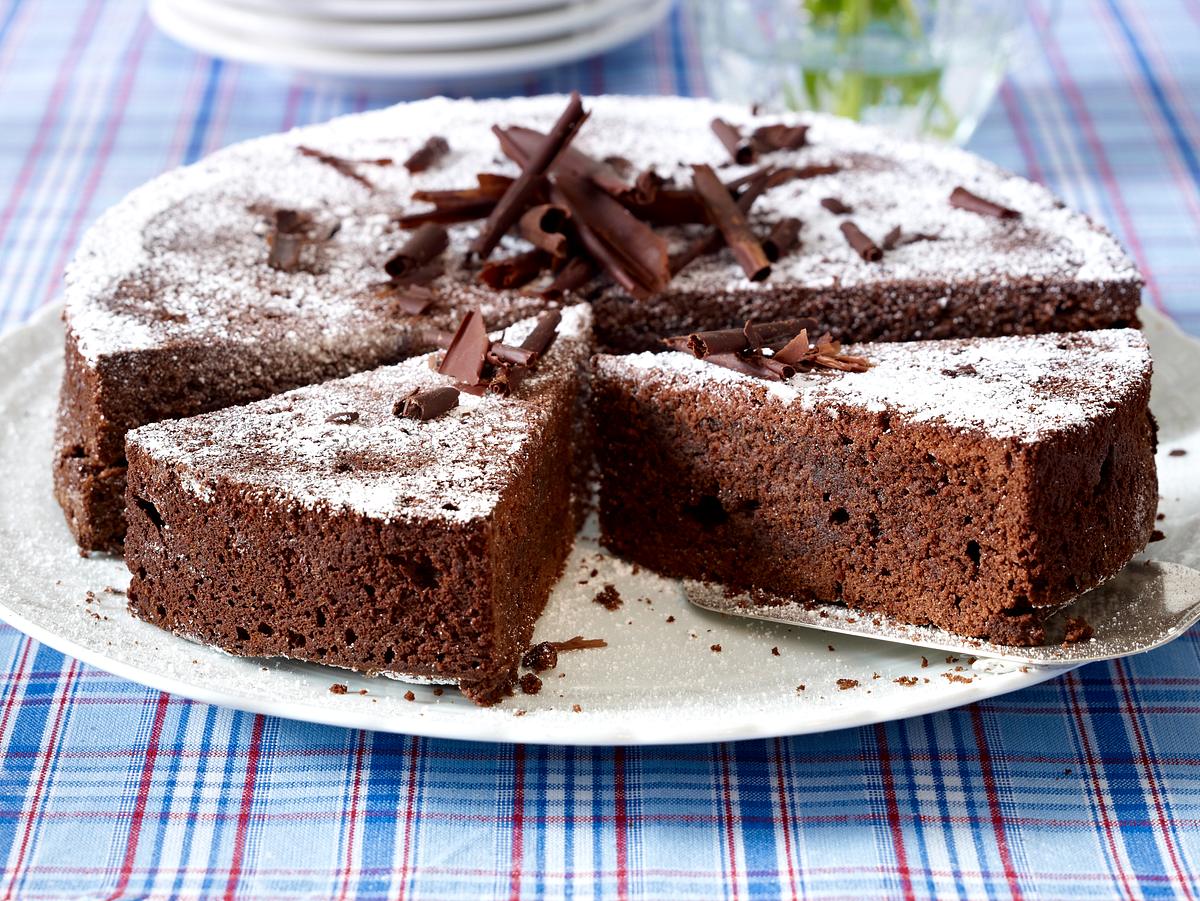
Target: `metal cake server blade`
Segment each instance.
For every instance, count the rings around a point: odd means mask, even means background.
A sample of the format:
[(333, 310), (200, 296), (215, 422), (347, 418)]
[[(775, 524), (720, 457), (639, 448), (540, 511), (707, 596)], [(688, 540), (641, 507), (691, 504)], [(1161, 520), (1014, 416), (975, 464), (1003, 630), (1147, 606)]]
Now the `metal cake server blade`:
[[(805, 627), (843, 634), (1031, 665), (1078, 664), (1127, 656), (1156, 648), (1178, 637), (1200, 619), (1200, 571), (1173, 562), (1135, 561), (1126, 566), (1117, 576), (1055, 611), (1046, 621), (1047, 644), (1036, 647), (1007, 646), (959, 636), (934, 627), (910, 625), (877, 613), (866, 612), (827, 602), (803, 603), (782, 599), (760, 592), (730, 593), (723, 585), (683, 580), (685, 595), (693, 605), (714, 612)], [(1064, 642), (1068, 619), (1083, 617), (1094, 629), (1091, 640)]]

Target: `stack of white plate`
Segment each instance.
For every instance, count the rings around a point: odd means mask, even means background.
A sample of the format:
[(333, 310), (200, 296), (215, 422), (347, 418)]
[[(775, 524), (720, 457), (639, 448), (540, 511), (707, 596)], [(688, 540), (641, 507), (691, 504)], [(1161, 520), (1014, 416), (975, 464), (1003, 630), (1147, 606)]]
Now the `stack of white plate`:
[(150, 11), (158, 26), (171, 37), (204, 53), (320, 76), (389, 80), (462, 78), (532, 70), (584, 58), (630, 41), (653, 27), (669, 10), (674, 0), (151, 0)]

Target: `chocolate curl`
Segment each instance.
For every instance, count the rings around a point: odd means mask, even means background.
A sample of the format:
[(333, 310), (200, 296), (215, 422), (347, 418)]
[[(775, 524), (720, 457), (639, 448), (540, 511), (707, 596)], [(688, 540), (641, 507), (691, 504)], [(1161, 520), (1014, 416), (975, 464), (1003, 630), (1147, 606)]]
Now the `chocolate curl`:
[[(312, 232), (314, 224), (313, 216), (307, 212), (288, 209), (277, 209), (274, 214), (273, 228), (267, 239), (269, 244), (268, 265), (281, 271), (291, 272), (301, 268), (302, 252), (304, 247), (319, 240)], [(327, 239), (337, 232), (336, 226), (323, 237)]]
[(452, 224), (486, 218), (494, 209), (499, 199), (515, 180), (507, 176), (481, 172), (477, 177), (478, 184), (477, 188), (445, 190), (427, 190), (413, 192), (412, 200), (434, 204), (433, 210), (406, 214), (396, 219), (401, 228), (415, 228), (426, 223)]
[(537, 352), (521, 347), (514, 347), (498, 342), (492, 342), (487, 355), (487, 361), (495, 366), (521, 366), (530, 367), (537, 358)]
[(751, 143), (757, 151), (765, 153), (784, 150), (797, 150), (807, 144), (808, 125), (788, 125), (780, 123), (758, 127), (752, 134)]
[[(696, 259), (719, 251), (725, 242), (722, 232), (717, 228), (713, 228), (706, 234), (696, 239), (677, 255), (671, 258), (670, 265), (672, 274), (677, 274), (690, 263)], [(754, 203), (767, 188), (770, 176), (770, 170), (766, 169), (756, 173), (756, 179), (748, 184), (735, 203), (743, 214), (748, 214)]]
[(671, 276), (666, 241), (633, 215), (610, 195), (601, 190), (590, 180), (561, 172), (556, 179), (556, 193), (560, 195), (571, 213), (580, 239), (588, 253), (629, 293), (639, 299), (647, 299), (665, 290)]
[(583, 257), (575, 257), (568, 262), (557, 274), (550, 284), (540, 294), (541, 298), (554, 300), (579, 289), (588, 284), (597, 275), (598, 271), (595, 265), (590, 259)]
[(770, 275), (770, 261), (750, 228), (745, 215), (729, 194), (728, 190), (720, 181), (711, 167), (704, 165), (694, 165), (693, 170), (693, 184), (708, 209), (711, 220), (720, 230), (724, 238), (746, 275), (753, 281), (762, 281)]
[[(356, 161), (352, 161), (305, 146), (300, 145), (297, 149), (303, 155), (314, 159), (332, 168), (344, 176), (357, 182), (369, 189), (374, 189), (374, 185), (354, 168)], [(391, 159), (361, 161), (361, 162), (379, 165), (391, 165)]]
[(767, 358), (756, 355), (747, 357), (737, 353), (718, 353), (706, 356), (704, 361), (735, 371), (755, 377), (773, 381), (781, 381), (794, 375), (795, 371), (792, 367), (782, 364), (771, 362)]
[(802, 167), (783, 167), (776, 170), (772, 175), (768, 183), (768, 188), (773, 188), (794, 180), (810, 179), (835, 174), (841, 170), (841, 166), (833, 165), (810, 165)]
[(568, 241), (565, 233), (570, 216), (569, 211), (562, 207), (551, 204), (544, 204), (530, 208), (519, 220), (519, 229), (522, 236), (534, 246), (559, 259), (565, 258), (568, 248)]
[(432, 136), (416, 151), (405, 161), (404, 166), (410, 173), (415, 174), (426, 171), (438, 162), (449, 153), (450, 149), (449, 145), (445, 138), (438, 136)]
[(401, 417), (427, 421), (442, 415), (458, 405), (460, 392), (452, 387), (445, 386), (423, 391), (415, 390), (393, 406), (393, 414)]
[(446, 375), (467, 386), (477, 386), (483, 384), (482, 374), (488, 351), (491, 345), (481, 313), (477, 309), (467, 313), (457, 330), (438, 368), (439, 373)]
[[(567, 146), (558, 156), (550, 167), (550, 171), (556, 174), (565, 173), (591, 179), (603, 190), (617, 197), (622, 197), (632, 190), (629, 184), (608, 160), (599, 161), (572, 146)], [(493, 128), (506, 154), (524, 168), (525, 162), (533, 157), (546, 140), (546, 135), (533, 129), (517, 126), (505, 129)]]
[(835, 215), (845, 215), (853, 212), (853, 208), (837, 198), (831, 197), (827, 197), (820, 200), (820, 205)]
[(521, 349), (534, 352), (535, 358), (542, 356), (554, 342), (561, 319), (561, 312), (557, 310), (550, 310), (540, 314), (533, 329), (521, 344)]
[(664, 179), (652, 169), (647, 169), (638, 175), (632, 188), (624, 192), (633, 205), (644, 206), (652, 203), (666, 183)]
[(835, 340), (827, 333), (820, 337), (815, 345), (810, 345), (807, 329), (800, 331), (788, 344), (774, 354), (773, 359), (787, 365), (809, 367), (816, 366), (850, 372), (863, 372), (870, 368), (870, 362), (865, 358), (841, 353), (841, 342)]
[(566, 108), (554, 126), (547, 140), (543, 142), (524, 168), (520, 177), (514, 182), (500, 199), (480, 234), (472, 244), (471, 250), (485, 260), (495, 248), (502, 237), (528, 207), (537, 184), (558, 155), (570, 142), (589, 115), (583, 108), (580, 95), (574, 91)]
[(902, 233), (901, 226), (896, 226), (886, 234), (882, 241), (882, 248), (886, 251), (894, 249), (899, 244)]
[(840, 229), (849, 245), (855, 250), (864, 261), (871, 262), (876, 262), (883, 258), (883, 251), (851, 221), (841, 223)]
[(667, 345), (681, 350), (685, 349), (702, 359), (712, 354), (750, 350), (758, 350), (765, 346), (769, 347), (796, 334), (805, 328), (816, 328), (816, 321), (810, 318), (793, 319), (758, 323), (748, 322), (743, 329), (728, 329), (699, 332), (680, 338), (669, 338), (664, 341)]
[(754, 162), (757, 154), (752, 143), (744, 138), (739, 128), (720, 118), (714, 118), (710, 124), (711, 129), (728, 151), (733, 161), (739, 165), (747, 165)]
[(806, 359), (810, 353), (810, 345), (807, 329), (801, 329), (784, 347), (776, 351), (773, 356), (774, 359), (786, 364), (795, 365)]
[(962, 187), (955, 187), (951, 193), (949, 200), (951, 206), (986, 216), (1003, 219), (1018, 219), (1022, 216), (1019, 211), (1000, 205), (981, 197)]
[(802, 225), (801, 220), (794, 218), (785, 218), (776, 224), (763, 242), (762, 247), (768, 259), (773, 263), (777, 262), (799, 244), (799, 236)]
[(426, 223), (418, 228), (396, 254), (384, 264), (385, 271), (394, 279), (400, 280), (412, 275), (414, 271), (426, 266), (443, 253), (448, 246), (448, 235), (444, 227), (431, 223)]
[(678, 225), (708, 222), (707, 210), (696, 193), (689, 189), (664, 189), (659, 190), (652, 199), (645, 203), (640, 203), (630, 196), (618, 198), (639, 218), (653, 225)]
[(504, 259), (487, 262), (480, 271), (479, 279), (490, 287), (497, 290), (512, 289), (522, 287), (537, 278), (543, 270), (549, 266), (552, 258), (544, 250), (536, 249)]

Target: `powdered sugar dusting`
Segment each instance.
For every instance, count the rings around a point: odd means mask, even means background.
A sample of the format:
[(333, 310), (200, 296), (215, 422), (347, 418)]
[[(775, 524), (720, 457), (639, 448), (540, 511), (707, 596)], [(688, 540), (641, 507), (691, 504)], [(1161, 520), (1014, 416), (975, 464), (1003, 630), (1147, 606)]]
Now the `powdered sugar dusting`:
[[(168, 173), (135, 191), (101, 218), (85, 237), (67, 276), (67, 317), (84, 357), (198, 341), (226, 341), (256, 345), (261, 352), (311, 353), (314, 342), (349, 352), (382, 333), (401, 341), (423, 322), (397, 315), (375, 293), (384, 262), (406, 238), (392, 220), (396, 213), (420, 208), (409, 199), (415, 189), (470, 187), (477, 171), (516, 173), (489, 130), (493, 124), (522, 124), (547, 130), (566, 102), (561, 96), (477, 102), (439, 98), (354, 116), (233, 146), (189, 167)], [(671, 286), (674, 291), (766, 290), (791, 280), (813, 287), (903, 281), (952, 280), (1134, 282), (1138, 274), (1112, 237), (1081, 215), (1065, 209), (1044, 189), (956, 149), (897, 141), (877, 131), (831, 117), (808, 115), (812, 147), (770, 155), (762, 161), (778, 165), (842, 164), (843, 172), (777, 187), (761, 199), (754, 215), (764, 223), (788, 214), (803, 219), (802, 248), (779, 264), (769, 283), (749, 284), (726, 252), (686, 268)], [(692, 163), (724, 164), (728, 156), (707, 127), (714, 115), (749, 124), (745, 110), (704, 100), (610, 97), (588, 99), (593, 116), (578, 138), (580, 148), (597, 156), (617, 155), (686, 184)], [(281, 273), (267, 267), (266, 220), (275, 208), (297, 208), (342, 226), (308, 271)], [(496, 321), (527, 315), (544, 303), (514, 292), (491, 292), (459, 265), (479, 223), (452, 228), (451, 267), (437, 287), (455, 295), (436, 311), (452, 317), (464, 307), (480, 305)], [(435, 132), (446, 137), (453, 151), (442, 164), (415, 176), (399, 165), (358, 165), (374, 190), (297, 151), (302, 144), (354, 160), (403, 159)], [(837, 229), (842, 220), (818, 205), (826, 196), (837, 196), (855, 208), (852, 219), (878, 241), (894, 226), (938, 238), (898, 247), (874, 265), (855, 257)], [(948, 194), (958, 184), (1023, 211), (1019, 223), (1001, 222), (949, 207)], [(507, 237), (498, 255), (527, 247), (520, 239)], [(748, 170), (727, 165), (722, 177), (733, 178)]]
[[(513, 397), (460, 395), (459, 406), (439, 418), (423, 422), (394, 416), (393, 404), (411, 392), (451, 384), (449, 379), (434, 372), (432, 354), (391, 366), (287, 393), (259, 402), (187, 419), (149, 425), (129, 433), (128, 442), (171, 468), (183, 484), (201, 499), (210, 498), (215, 485), (226, 482), (296, 500), (305, 506), (347, 510), (386, 521), (413, 518), (465, 522), (489, 515), (551, 410), (547, 401), (562, 389), (564, 382), (591, 354), (591, 311), (587, 305), (565, 309), (554, 345)], [(512, 325), (503, 335), (506, 342), (519, 344), (534, 326), (533, 319)], [(359, 415), (353, 423), (330, 423), (329, 417), (352, 410)]]
[(873, 367), (864, 373), (845, 373), (822, 370), (798, 374), (787, 382), (769, 382), (719, 367), (683, 353), (640, 354), (623, 357), (599, 356), (596, 370), (603, 375), (641, 380), (654, 379), (666, 386), (679, 386), (742, 397), (752, 390), (764, 390), (781, 403), (838, 417), (840, 410), (853, 408), (898, 414), (914, 422), (932, 421), (997, 437), (1033, 443), (1054, 432), (1084, 425), (1146, 384), (1151, 368), (1149, 349), (1141, 333), (1130, 328), (1081, 333), (901, 343), (871, 343), (848, 346), (846, 353), (868, 357)]

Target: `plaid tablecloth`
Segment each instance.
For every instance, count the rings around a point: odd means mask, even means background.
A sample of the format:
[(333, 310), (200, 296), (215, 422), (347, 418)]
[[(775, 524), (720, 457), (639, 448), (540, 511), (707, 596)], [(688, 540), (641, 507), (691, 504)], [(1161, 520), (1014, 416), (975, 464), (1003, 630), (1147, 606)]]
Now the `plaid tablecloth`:
[[(0, 898), (125, 897), (637, 898), (914, 897), (1024, 898), (1195, 897), (1200, 895), (1200, 632), (1143, 657), (1088, 667), (1042, 686), (954, 712), (817, 737), (655, 749), (561, 749), (433, 741), (320, 727), (213, 708), (152, 691), (80, 664), (0, 626)], [(61, 271), (83, 228), (106, 206), (151, 175), (235, 140), (398, 99), (301, 87), (260, 71), (198, 56), (157, 35), (138, 0), (1, 0), (0, 22), (0, 324), (17, 324), (57, 295)], [(1200, 0), (1069, 0), (1055, 28), (1036, 40), (973, 141), (974, 150), (1044, 182), (1115, 230), (1147, 273), (1147, 299), (1196, 332), (1200, 324)], [(678, 12), (651, 36), (617, 52), (500, 89), (703, 93), (693, 29)], [(1045, 0), (1033, 0), (1034, 17), (1046, 16)]]

